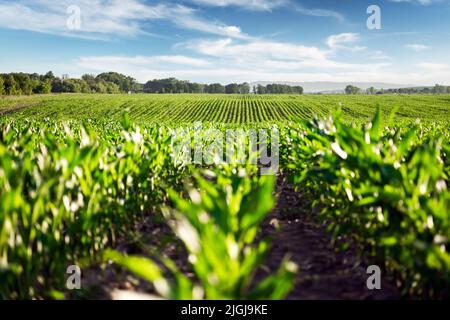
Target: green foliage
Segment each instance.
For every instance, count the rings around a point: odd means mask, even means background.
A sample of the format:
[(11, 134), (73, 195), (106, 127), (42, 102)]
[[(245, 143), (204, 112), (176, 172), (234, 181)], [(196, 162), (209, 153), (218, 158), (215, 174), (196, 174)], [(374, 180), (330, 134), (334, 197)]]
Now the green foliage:
[(136, 274), (153, 283), (159, 295), (168, 299), (283, 299), (292, 288), (296, 270), (295, 264), (285, 260), (276, 274), (270, 276), (256, 284), (254, 282), (254, 274), (264, 262), (270, 246), (267, 239), (254, 241), (263, 220), (274, 206), (273, 194), (274, 176), (260, 177), (242, 167), (224, 166), (221, 170), (209, 171), (206, 177), (196, 174), (195, 181), (198, 188), (188, 187), (190, 200), (185, 200), (175, 192), (169, 192), (175, 209), (165, 208), (164, 213), (171, 227), (184, 244), (196, 279), (192, 281), (182, 274), (171, 260), (161, 257), (160, 261), (173, 276), (168, 276), (154, 261), (136, 257), (127, 257), (115, 252), (107, 252), (106, 257), (127, 268)]
[[(32, 108), (27, 108), (10, 115), (15, 118), (40, 119), (48, 117), (53, 119), (74, 120), (83, 120), (88, 118), (99, 119), (106, 117), (112, 120), (120, 120), (122, 113), (128, 110), (132, 121), (140, 124), (161, 123), (177, 126), (181, 123), (186, 124), (200, 121), (206, 123), (234, 125), (246, 125), (250, 126), (267, 123), (276, 123), (280, 125), (288, 125), (291, 121), (295, 123), (300, 119), (311, 119), (316, 115), (320, 118), (328, 117), (338, 105), (342, 107), (342, 117), (345, 122), (368, 122), (373, 115), (376, 105), (380, 105), (384, 114), (390, 114), (395, 105), (398, 110), (395, 118), (398, 123), (415, 121), (418, 117), (425, 122), (440, 122), (445, 126), (450, 120), (450, 95), (432, 96), (428, 95), (400, 96), (376, 95), (232, 95), (177, 95), (161, 95), (127, 94), (110, 96), (106, 95), (67, 95), (24, 97), (20, 99), (3, 99), (0, 104), (0, 113), (4, 110), (12, 110), (17, 106), (37, 106)], [(90, 92), (90, 88), (85, 81), (80, 81), (81, 91)], [(72, 83), (71, 79), (63, 83)]]
[(12, 74), (8, 74), (10, 75), (6, 75), (4, 83), (5, 90), (5, 94), (8, 95), (17, 95), (21, 94), (20, 90), (17, 86), (16, 80)]
[(177, 185), (179, 169), (173, 166), (170, 156), (170, 137), (163, 127), (145, 130), (130, 125), (125, 131), (118, 125), (99, 124), (101, 138), (94, 133), (93, 125), (61, 124), (49, 122), (31, 123), (12, 122), (0, 125), (0, 298), (43, 298), (51, 296), (51, 291), (64, 289), (64, 270), (71, 264), (83, 265), (90, 261), (94, 261), (98, 252), (114, 244), (116, 238), (128, 230), (140, 217), (165, 199), (164, 184)]
[(4, 81), (2, 76), (0, 74), (0, 96), (4, 94), (4, 88), (5, 90), (4, 85)]
[(225, 93), (228, 94), (249, 94), (250, 92), (250, 87), (248, 83), (239, 84), (233, 83), (225, 86)]
[(254, 93), (259, 94), (303, 94), (304, 89), (300, 86), (293, 86), (278, 84), (270, 84), (266, 86), (259, 85), (254, 89)]
[[(167, 125), (174, 124), (174, 128), (198, 121), (206, 122), (204, 128), (266, 128), (278, 123), (282, 133), (280, 150), (282, 167), (295, 178), (299, 186), (316, 194), (315, 203), (325, 209), (322, 214), (335, 236), (346, 235), (391, 270), (403, 284), (406, 291), (434, 298), (449, 288), (449, 201), (450, 165), (449, 96), (355, 96), (193, 95), (49, 95), (36, 97), (7, 97), (0, 100), (0, 260), (0, 298), (43, 298), (63, 289), (64, 270), (70, 264), (86, 265), (94, 261), (100, 251), (111, 248), (118, 236), (126, 233), (142, 214), (167, 202), (167, 190), (177, 188), (186, 169), (172, 162), (173, 145)], [(255, 270), (262, 265), (269, 246), (268, 240), (255, 241), (258, 227), (273, 205), (273, 182), (268, 178), (258, 178), (249, 167), (243, 172), (223, 169), (208, 177), (197, 175), (193, 186), (189, 188), (190, 202), (172, 190), (170, 194), (174, 209), (165, 209), (166, 217), (176, 232), (183, 224), (188, 226), (205, 250), (198, 251), (180, 234), (191, 256), (195, 279), (186, 279), (168, 259), (156, 256), (154, 262), (111, 253), (109, 257), (155, 283), (163, 284), (157, 291), (165, 297), (196, 298), (279, 298), (286, 293), (293, 275), (287, 262), (282, 265), (280, 273), (255, 287), (251, 285)], [(43, 81), (92, 90), (88, 83), (98, 83), (96, 77), (86, 76), (81, 80), (68, 79), (63, 82), (48, 73), (44, 76), (29, 75), (30, 82)], [(315, 112), (323, 120), (339, 104), (343, 111), (329, 120), (300, 121), (313, 118)], [(350, 124), (351, 121), (365, 123), (377, 103), (381, 110), (369, 125)], [(10, 74), (4, 83), (7, 90), (21, 90)], [(387, 128), (382, 125), (387, 118), (391, 121)], [(397, 109), (397, 116), (381, 116), (389, 114)], [(238, 258), (232, 259), (230, 248), (236, 253)], [(413, 122), (417, 118), (425, 119), (422, 124)], [(135, 121), (146, 124), (140, 127), (133, 125)], [(204, 275), (218, 272), (210, 279)], [(125, 109), (131, 112), (122, 117)]]
[[(392, 126), (383, 129), (381, 113), (379, 110), (372, 122), (364, 127), (344, 124), (338, 112), (330, 121), (316, 120), (309, 122), (288, 133), (290, 144), (284, 156), (289, 158), (288, 169), (294, 173), (297, 182), (310, 188), (316, 196), (316, 201), (323, 209), (322, 215), (329, 223), (329, 228), (336, 237), (344, 235), (354, 239), (363, 251), (378, 258), (403, 281), (404, 291), (432, 298), (449, 291), (450, 282), (450, 255), (449, 251), (450, 227), (449, 152), (448, 131), (437, 126), (415, 124), (405, 127)], [(447, 134), (446, 140), (442, 138), (442, 134)]]
[(133, 78), (114, 72), (105, 73), (99, 74), (96, 78), (97, 81), (101, 80), (108, 83), (108, 87), (107, 92), (110, 93), (127, 92), (135, 90), (135, 86), (136, 82)]
[(355, 94), (361, 93), (361, 89), (357, 87), (352, 85), (348, 85), (345, 89), (345, 93), (350, 95)]
[(33, 90), (34, 93), (39, 94), (47, 94), (51, 93), (52, 88), (51, 81), (50, 79), (43, 81), (38, 83)]

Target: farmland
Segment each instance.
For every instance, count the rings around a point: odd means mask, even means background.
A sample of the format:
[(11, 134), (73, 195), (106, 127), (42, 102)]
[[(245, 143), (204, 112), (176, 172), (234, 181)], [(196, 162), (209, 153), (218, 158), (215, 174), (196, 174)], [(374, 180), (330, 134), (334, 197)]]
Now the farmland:
[[(111, 281), (99, 280), (98, 268), (133, 274), (151, 286), (142, 292), (168, 299), (281, 299), (288, 297), (363, 298), (366, 279), (356, 276), (366, 271), (353, 265), (377, 265), (390, 276), (384, 283), (394, 297), (442, 298), (448, 295), (450, 283), (450, 152), (449, 137), (450, 95), (372, 96), (327, 96), (123, 95), (49, 95), (0, 99), (0, 298), (12, 299), (47, 298), (56, 299), (73, 298), (73, 293), (66, 288), (66, 267), (74, 264), (95, 275), (89, 286), (107, 290), (120, 276)], [(215, 166), (172, 161), (175, 148), (172, 133), (180, 125), (199, 121), (220, 130), (231, 127), (273, 130), (274, 123), (278, 126), (280, 169), (277, 176), (260, 175), (260, 165), (247, 161), (216, 162)], [(84, 288), (77, 297), (92, 297), (92, 292)], [(204, 155), (218, 156), (217, 151), (204, 147)], [(335, 282), (347, 285), (343, 294)], [(190, 131), (183, 138), (196, 139)], [(381, 298), (373, 293), (365, 298)], [(250, 145), (249, 139), (244, 139), (245, 148)], [(336, 296), (326, 295), (335, 290)], [(346, 261), (339, 261), (342, 253)]]
[(397, 108), (396, 117), (400, 120), (414, 120), (418, 117), (424, 121), (428, 120), (446, 122), (450, 121), (450, 95), (440, 95), (380, 96), (372, 95), (364, 96), (326, 95), (322, 96), (274, 95), (151, 95), (64, 95), (50, 96), (40, 96), (4, 98), (0, 100), (0, 113), (14, 114), (14, 118), (31, 118), (42, 119), (48, 117), (52, 119), (63, 119), (105, 118), (111, 120), (119, 120), (125, 111), (129, 113), (131, 120), (138, 123), (182, 123), (199, 121), (216, 123), (241, 124), (294, 121), (300, 119), (310, 119), (315, 115), (322, 117), (329, 116), (334, 109), (342, 108), (344, 119), (348, 121), (367, 121), (372, 117), (378, 104), (382, 109), (383, 114), (389, 114), (393, 108)]

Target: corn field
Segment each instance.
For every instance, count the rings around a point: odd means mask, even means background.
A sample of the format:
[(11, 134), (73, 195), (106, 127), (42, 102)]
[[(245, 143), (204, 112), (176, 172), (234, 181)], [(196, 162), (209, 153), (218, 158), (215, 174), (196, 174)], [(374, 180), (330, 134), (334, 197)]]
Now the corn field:
[[(393, 276), (402, 295), (411, 297), (438, 298), (448, 295), (450, 284), (450, 132), (448, 125), (450, 96), (415, 96), (405, 99), (394, 96), (378, 97), (289, 97), (238, 97), (186, 95), (154, 96), (61, 96), (4, 99), (0, 101), (0, 272), (0, 299), (62, 299), (70, 297), (65, 287), (67, 265), (78, 265), (84, 268), (94, 265), (111, 264), (130, 271), (154, 286), (152, 295), (167, 299), (284, 299), (294, 287), (297, 274), (302, 272), (287, 254), (275, 273), (264, 278), (256, 275), (266, 263), (272, 246), (271, 238), (261, 237), (261, 229), (276, 204), (275, 186), (277, 177), (286, 177), (297, 190), (307, 193), (312, 200), (310, 206), (320, 208), (318, 219), (325, 223), (333, 240), (342, 239), (356, 247), (358, 251), (376, 261)], [(280, 132), (280, 169), (276, 176), (259, 175), (260, 165), (251, 162), (221, 164), (214, 166), (173, 162), (174, 147), (171, 135), (178, 124), (189, 124), (200, 120), (221, 131), (234, 127), (262, 129), (277, 124)], [(161, 216), (186, 252), (189, 277), (177, 262), (159, 251), (146, 258), (115, 250), (118, 242), (150, 213)]]

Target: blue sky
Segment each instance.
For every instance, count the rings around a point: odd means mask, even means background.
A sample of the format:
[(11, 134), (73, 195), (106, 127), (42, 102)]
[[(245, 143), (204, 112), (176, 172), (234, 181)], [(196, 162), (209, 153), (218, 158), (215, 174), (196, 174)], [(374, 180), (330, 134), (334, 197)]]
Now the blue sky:
[[(223, 0), (146, 1), (142, 0), (26, 0), (6, 1), (0, 0), (0, 72), (11, 72), (15, 71), (44, 73), (52, 69), (57, 75), (68, 74), (74, 78), (86, 73), (98, 73), (106, 71), (116, 71), (130, 75), (141, 81), (172, 76), (182, 79), (202, 82), (307, 81), (372, 82), (376, 81), (403, 84), (450, 84), (450, 0)], [(375, 3), (381, 10), (381, 30), (369, 30), (366, 23), (369, 16), (367, 8)]]

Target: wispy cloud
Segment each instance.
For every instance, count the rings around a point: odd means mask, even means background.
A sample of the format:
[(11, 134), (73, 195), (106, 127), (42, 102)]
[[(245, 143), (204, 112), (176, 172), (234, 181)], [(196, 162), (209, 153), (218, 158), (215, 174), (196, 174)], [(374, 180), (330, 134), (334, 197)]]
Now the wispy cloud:
[(450, 70), (450, 66), (449, 64), (441, 63), (436, 63), (427, 62), (423, 63), (417, 64), (418, 67), (431, 71), (439, 72), (440, 71), (448, 71)]
[(377, 50), (370, 53), (369, 52), (368, 58), (372, 60), (388, 60), (393, 59), (381, 50)]
[(269, 11), (273, 9), (278, 7), (285, 6), (288, 2), (288, 0), (189, 0), (196, 4), (208, 6), (223, 7), (232, 6), (241, 7), (249, 10), (260, 11)]
[(431, 63), (425, 62), (403, 70), (399, 68), (393, 73), (390, 58), (381, 51), (366, 51), (361, 55), (367, 59), (362, 63), (344, 62), (335, 59), (334, 50), (330, 50), (330, 45), (334, 47), (355, 42), (360, 37), (352, 36), (343, 36), (337, 37), (329, 36), (327, 47), (323, 48), (298, 44), (264, 40), (254, 38), (243, 40), (227, 38), (213, 40), (209, 39), (200, 39), (179, 44), (171, 50), (181, 50), (184, 55), (158, 56), (97, 56), (81, 57), (76, 63), (80, 69), (95, 73), (111, 70), (132, 75), (140, 81), (145, 81), (156, 78), (173, 77), (202, 82), (218, 82), (226, 83), (233, 81), (293, 81), (384, 82), (415, 84), (419, 85), (439, 83), (447, 83), (450, 78), (450, 65), (443, 63)]
[(340, 21), (345, 21), (345, 17), (341, 14), (338, 12), (332, 10), (322, 9), (315, 9), (307, 8), (302, 5), (295, 3), (291, 3), (290, 6), (296, 11), (302, 14), (310, 16), (321, 17), (329, 17), (334, 18)]
[[(20, 0), (13, 2), (0, 0), (0, 28), (24, 30), (67, 36), (98, 39), (102, 39), (114, 36), (135, 36), (149, 33), (143, 27), (146, 21), (161, 20), (166, 20), (179, 27), (196, 31), (236, 38), (247, 38), (237, 26), (231, 26), (215, 21), (209, 21), (198, 16), (194, 9), (182, 5), (172, 4), (160, 4), (150, 5), (138, 0), (61, 0), (57, 1), (47, 0)], [(67, 25), (68, 14), (67, 7), (77, 5), (81, 11), (81, 28), (77, 30), (68, 30)]]
[(352, 51), (356, 52), (361, 51), (363, 51), (367, 49), (367, 47), (361, 46), (349, 46), (349, 44), (354, 43), (360, 40), (360, 35), (357, 33), (341, 33), (343, 34), (338, 34), (329, 36), (327, 39), (327, 44), (332, 50), (343, 49)]
[[(204, 82), (254, 81), (258, 80), (277, 81), (309, 81), (313, 80), (334, 81), (344, 81), (350, 77), (361, 82), (368, 75), (376, 75), (381, 73), (384, 68), (389, 67), (390, 63), (349, 63), (336, 61), (331, 58), (332, 52), (327, 48), (321, 48), (299, 44), (264, 40), (255, 38), (243, 40), (227, 38), (213, 40), (209, 39), (200, 39), (179, 44), (172, 49), (182, 51), (184, 55), (178, 56), (151, 56), (147, 57), (137, 56), (132, 57), (98, 56), (81, 57), (76, 63), (84, 70), (94, 72), (100, 72), (113, 69), (115, 71), (133, 75), (142, 82), (150, 79), (170, 76)], [(196, 58), (186, 56), (187, 51)]]
[(219, 7), (229, 7), (227, 6), (240, 7), (248, 10), (257, 11), (271, 11), (278, 8), (282, 8), (292, 10), (299, 13), (303, 15), (319, 17), (329, 17), (344, 21), (345, 19), (343, 15), (335, 11), (321, 8), (309, 8), (301, 4), (291, 0), (189, 0), (189, 1), (199, 5)]
[(422, 69), (428, 71), (407, 70), (403, 72), (392, 72), (392, 65), (388, 63), (364, 63), (360, 64), (335, 62), (327, 59), (320, 64), (318, 60), (312, 61), (287, 61), (272, 59), (254, 61), (246, 59), (227, 59), (220, 61), (207, 59), (199, 65), (196, 61), (192, 66), (187, 61), (182, 63), (158, 62), (152, 57), (146, 57), (142, 64), (139, 57), (108, 57), (98, 56), (96, 57), (81, 57), (77, 63), (79, 70), (98, 73), (105, 71), (114, 71), (131, 75), (142, 82), (157, 78), (173, 77), (201, 82), (215, 82), (228, 83), (232, 82), (275, 81), (305, 82), (312, 81), (361, 82), (387, 82), (403, 84), (432, 85), (436, 83), (449, 84), (450, 70), (447, 65), (421, 65)]
[(406, 3), (410, 3), (424, 5), (424, 6), (445, 1), (446, 0), (388, 0), (391, 2), (402, 3), (402, 2)]
[(426, 45), (413, 43), (414, 44), (407, 44), (406, 47), (417, 52), (423, 51), (429, 49), (430, 47)]

